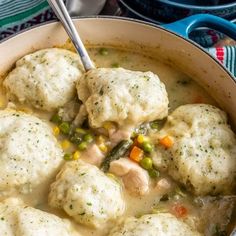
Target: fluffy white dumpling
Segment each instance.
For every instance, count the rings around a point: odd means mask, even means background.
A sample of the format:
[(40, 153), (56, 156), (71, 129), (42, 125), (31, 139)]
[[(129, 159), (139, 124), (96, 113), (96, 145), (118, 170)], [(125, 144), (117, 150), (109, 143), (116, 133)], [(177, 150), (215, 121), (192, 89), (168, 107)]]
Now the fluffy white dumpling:
[(164, 155), (169, 163), (168, 172), (173, 178), (186, 186), (190, 190), (197, 195), (217, 194), (220, 193), (227, 194), (234, 190), (236, 173), (236, 142), (235, 135), (227, 123), (227, 118), (225, 112), (213, 106), (205, 104), (190, 104), (181, 106), (174, 111), (169, 117), (163, 129), (159, 134), (160, 138), (168, 135), (172, 137), (174, 145), (165, 152)]
[(52, 236), (61, 235), (66, 236), (79, 235), (77, 234), (72, 234), (72, 229), (70, 229), (70, 224), (66, 221), (64, 221), (55, 215), (44, 212), (30, 207), (25, 207), (27, 208), (22, 209), (19, 211), (17, 216), (18, 228), (19, 235), (24, 236), (40, 236), (45, 235)]
[(122, 215), (124, 211), (125, 204), (123, 199), (121, 186), (115, 181), (107, 176), (95, 166), (86, 163), (81, 161), (78, 162), (74, 161), (66, 163), (57, 176), (56, 181), (51, 186), (51, 190), (49, 196), (49, 205), (53, 207), (62, 208), (67, 214), (75, 219), (79, 223), (91, 226), (100, 227), (108, 221), (113, 220)]
[(145, 215), (139, 218), (131, 217), (127, 218), (124, 222), (113, 229), (109, 235), (110, 236), (198, 236), (202, 235), (193, 230), (185, 223), (174, 216), (168, 213), (161, 213), (157, 214), (153, 214)]
[(1, 236), (14, 236), (18, 235), (23, 236), (53, 236), (57, 235), (64, 236), (80, 236), (75, 231), (68, 221), (62, 219), (52, 214), (44, 212), (40, 210), (30, 207), (24, 205), (16, 199), (10, 199), (3, 203), (0, 203), (0, 228)]
[(88, 72), (78, 80), (77, 86), (77, 90), (79, 98), (84, 104), (88, 113), (90, 125), (97, 128), (102, 126), (105, 121), (113, 121), (120, 125), (136, 125), (146, 121), (149, 121), (166, 117), (168, 113), (168, 99), (165, 85), (159, 80), (158, 76), (151, 72), (144, 72), (132, 71), (121, 68), (103, 68), (92, 70)]
[(22, 103), (27, 103), (32, 105), (37, 108), (50, 111), (64, 105), (67, 102), (72, 99), (76, 92), (75, 85), (76, 82), (81, 75), (82, 70), (79, 56), (75, 53), (64, 49), (54, 48), (49, 49), (44, 49), (25, 56), (17, 61), (15, 69), (12, 70), (5, 79), (3, 83), (9, 95), (15, 97)]
[(0, 170), (0, 198), (20, 193), (23, 195), (28, 194), (42, 186), (42, 192), (49, 187), (48, 181), (52, 179), (56, 174), (63, 161), (63, 154), (61, 149), (52, 133), (51, 128), (45, 123), (36, 117), (12, 110), (0, 110)]

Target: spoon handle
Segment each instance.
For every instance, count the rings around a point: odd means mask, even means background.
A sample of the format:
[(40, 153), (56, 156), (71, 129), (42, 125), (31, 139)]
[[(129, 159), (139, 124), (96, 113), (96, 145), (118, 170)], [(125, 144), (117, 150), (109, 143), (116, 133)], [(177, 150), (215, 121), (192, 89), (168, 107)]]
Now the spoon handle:
[(71, 40), (80, 56), (85, 69), (87, 71), (92, 69), (95, 68), (90, 58), (82, 41), (76, 29), (62, 0), (48, 0), (48, 2), (56, 15), (63, 25)]

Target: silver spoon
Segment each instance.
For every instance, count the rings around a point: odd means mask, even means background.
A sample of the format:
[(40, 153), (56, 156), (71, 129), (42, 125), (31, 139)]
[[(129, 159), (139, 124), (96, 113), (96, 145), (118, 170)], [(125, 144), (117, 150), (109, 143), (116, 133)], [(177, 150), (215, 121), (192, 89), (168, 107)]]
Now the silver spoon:
[(104, 6), (106, 2), (106, 0), (67, 0), (66, 3), (66, 7), (71, 17), (72, 16), (81, 16), (92, 15), (96, 15), (100, 13)]
[(88, 71), (94, 68), (96, 68), (95, 67), (92, 62), (81, 39), (74, 25), (66, 8), (63, 2), (63, 0), (48, 0), (48, 2), (62, 24), (64, 28), (68, 34), (71, 40), (74, 45), (76, 50), (80, 56), (83, 64), (86, 71)]

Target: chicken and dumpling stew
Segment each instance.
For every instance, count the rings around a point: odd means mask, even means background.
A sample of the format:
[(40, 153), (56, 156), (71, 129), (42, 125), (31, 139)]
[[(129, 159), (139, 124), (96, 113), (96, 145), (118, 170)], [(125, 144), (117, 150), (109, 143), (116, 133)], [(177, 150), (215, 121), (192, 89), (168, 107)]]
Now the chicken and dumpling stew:
[(72, 236), (155, 236), (159, 235), (172, 236), (221, 236), (232, 230), (235, 211), (236, 145), (235, 135), (230, 126), (226, 113), (218, 107), (217, 103), (193, 80), (175, 68), (153, 58), (134, 52), (113, 48), (90, 48), (89, 53), (98, 68), (85, 73), (78, 55), (66, 48), (50, 48), (37, 51), (23, 57), (17, 61), (15, 66), (3, 79), (0, 94), (1, 107), (0, 116), (0, 234), (7, 236), (49, 235)]

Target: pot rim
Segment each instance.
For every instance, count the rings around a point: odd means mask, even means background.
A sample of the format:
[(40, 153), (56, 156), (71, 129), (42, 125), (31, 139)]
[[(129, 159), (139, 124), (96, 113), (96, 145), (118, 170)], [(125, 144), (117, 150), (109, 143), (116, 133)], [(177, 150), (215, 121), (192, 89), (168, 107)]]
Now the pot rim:
[(163, 4), (173, 6), (171, 7), (176, 7), (185, 8), (193, 10), (200, 10), (202, 11), (207, 10), (211, 11), (216, 10), (226, 10), (224, 9), (234, 7), (236, 6), (236, 2), (225, 4), (214, 6), (205, 6), (185, 4), (180, 3), (171, 1), (169, 0), (158, 0), (158, 2)]
[[(116, 16), (102, 15), (97, 15), (95, 16), (82, 16), (72, 17), (73, 20), (88, 19), (108, 19), (119, 20), (128, 21), (150, 26), (166, 31), (171, 34), (178, 37), (179, 38), (186, 41), (199, 49), (222, 68), (228, 75), (234, 83), (236, 86), (236, 80), (232, 74), (214, 57), (207, 52), (205, 49), (195, 42), (187, 38), (185, 38), (176, 33), (165, 28), (159, 25), (153, 23), (140, 20), (132, 18)], [(18, 32), (0, 41), (0, 45), (1, 45), (5, 42), (14, 38), (29, 31), (49, 25), (60, 21), (56, 20), (52, 20), (41, 23), (37, 25), (32, 26)]]

